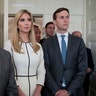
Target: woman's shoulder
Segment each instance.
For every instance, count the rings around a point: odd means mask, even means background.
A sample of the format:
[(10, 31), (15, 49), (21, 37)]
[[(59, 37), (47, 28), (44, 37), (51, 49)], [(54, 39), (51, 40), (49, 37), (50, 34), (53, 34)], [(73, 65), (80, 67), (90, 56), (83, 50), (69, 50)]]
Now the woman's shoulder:
[(42, 47), (40, 43), (36, 42), (37, 45), (41, 47), (40, 48)]
[(8, 43), (6, 44), (11, 44), (12, 40), (7, 40), (6, 42), (5, 40), (5, 44)]
[(41, 47), (41, 44), (37, 42), (35, 43)]
[(4, 49), (9, 48), (13, 47), (12, 46), (11, 40), (6, 40), (8, 41), (5, 41), (4, 45)]
[(41, 51), (42, 49), (42, 48), (41, 44), (36, 42), (36, 43), (40, 48)]

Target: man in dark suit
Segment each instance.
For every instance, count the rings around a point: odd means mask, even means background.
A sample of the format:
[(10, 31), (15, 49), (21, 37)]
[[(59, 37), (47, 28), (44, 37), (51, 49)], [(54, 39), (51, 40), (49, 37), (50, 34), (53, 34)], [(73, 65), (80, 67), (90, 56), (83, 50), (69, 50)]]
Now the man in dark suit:
[[(93, 60), (92, 56), (91, 49), (90, 49), (86, 47), (87, 53), (88, 63), (88, 67), (86, 75), (83, 86), (84, 87), (85, 95), (86, 96), (88, 96), (89, 89), (90, 81), (90, 76), (93, 71), (94, 67)], [(82, 38), (82, 33), (79, 31), (76, 31), (72, 32), (72, 35)]]
[[(57, 28), (56, 35), (49, 38), (42, 44), (44, 51), (45, 64), (46, 72), (45, 85), (43, 88), (42, 92), (42, 96), (84, 96), (83, 90), (82, 88), (84, 79), (87, 69), (87, 55), (85, 45), (82, 39), (83, 38), (76, 37), (69, 34), (67, 30), (68, 30), (70, 19), (70, 14), (68, 9), (66, 8), (59, 8), (54, 12), (53, 17), (54, 24), (55, 24)], [(63, 60), (63, 56), (65, 52), (65, 61)], [(64, 42), (65, 40), (65, 44), (63, 47)], [(63, 39), (60, 37), (64, 37)], [(61, 41), (63, 42), (61, 45)], [(65, 49), (64, 47), (65, 45)]]
[(6, 51), (2, 49), (0, 49), (0, 96), (18, 96), (17, 92), (17, 88), (16, 83), (14, 77), (14, 73), (13, 66), (11, 61), (11, 57), (9, 53), (9, 52)]

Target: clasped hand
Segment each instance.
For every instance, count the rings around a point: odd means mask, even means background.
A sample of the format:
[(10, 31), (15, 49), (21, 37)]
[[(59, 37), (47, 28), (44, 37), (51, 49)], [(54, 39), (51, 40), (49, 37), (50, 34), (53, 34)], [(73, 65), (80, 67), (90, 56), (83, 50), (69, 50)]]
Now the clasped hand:
[(55, 96), (70, 96), (67, 91), (68, 90), (60, 90), (56, 92)]

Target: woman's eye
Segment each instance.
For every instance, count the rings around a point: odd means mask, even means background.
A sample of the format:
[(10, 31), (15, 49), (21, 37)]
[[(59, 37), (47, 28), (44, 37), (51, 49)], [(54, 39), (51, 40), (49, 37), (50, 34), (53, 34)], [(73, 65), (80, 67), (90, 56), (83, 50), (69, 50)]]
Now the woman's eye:
[(30, 17), (28, 20), (29, 21), (31, 21)]
[(20, 21), (24, 21), (26, 19), (20, 19)]
[(22, 19), (19, 20), (22, 21), (26, 21), (24, 20), (31, 21), (31, 19), (30, 18), (26, 19), (22, 18)]

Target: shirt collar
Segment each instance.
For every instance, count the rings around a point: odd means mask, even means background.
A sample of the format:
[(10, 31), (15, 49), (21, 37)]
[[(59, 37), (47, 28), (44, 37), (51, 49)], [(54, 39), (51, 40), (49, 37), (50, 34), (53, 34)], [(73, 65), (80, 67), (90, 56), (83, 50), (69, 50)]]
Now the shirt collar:
[(63, 34), (61, 34), (57, 32), (57, 34), (56, 32), (57, 37), (61, 37), (61, 35), (65, 35), (65, 37), (68, 37), (68, 32), (67, 32)]

